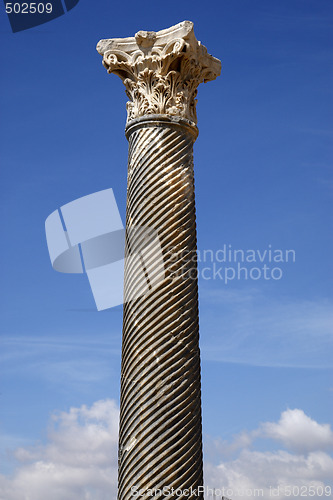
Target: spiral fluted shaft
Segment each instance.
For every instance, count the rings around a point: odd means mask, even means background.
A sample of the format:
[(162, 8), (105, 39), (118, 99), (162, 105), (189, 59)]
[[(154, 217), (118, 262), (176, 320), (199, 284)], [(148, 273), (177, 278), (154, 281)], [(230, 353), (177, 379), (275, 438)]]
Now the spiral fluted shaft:
[[(157, 231), (162, 250), (165, 272), (164, 280), (142, 296), (124, 304), (123, 323), (119, 457), (118, 500), (134, 499), (136, 490), (172, 488), (180, 493), (172, 498), (204, 498), (199, 495), (182, 495), (180, 491), (194, 489), (203, 484), (202, 469), (202, 449), (200, 363), (198, 321), (198, 292), (196, 270), (196, 233), (193, 164), (193, 143), (197, 134), (196, 127), (187, 124), (185, 120), (174, 120), (157, 116), (136, 120), (126, 127), (129, 144), (128, 181), (126, 227), (150, 227)], [(141, 286), (142, 275), (131, 265), (125, 267), (125, 293)], [(125, 253), (129, 254), (131, 249), (127, 248)], [(163, 495), (155, 498), (168, 498)]]

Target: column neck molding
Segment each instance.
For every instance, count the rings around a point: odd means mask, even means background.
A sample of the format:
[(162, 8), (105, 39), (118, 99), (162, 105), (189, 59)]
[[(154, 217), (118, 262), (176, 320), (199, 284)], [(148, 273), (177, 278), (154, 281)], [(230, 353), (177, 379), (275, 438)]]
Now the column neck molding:
[(157, 127), (164, 128), (166, 127), (180, 130), (189, 134), (194, 142), (198, 136), (198, 129), (194, 122), (189, 121), (189, 120), (171, 116), (165, 115), (160, 115), (152, 114), (150, 115), (142, 116), (128, 122), (125, 129), (125, 135), (128, 140), (130, 136), (135, 130), (142, 128)]

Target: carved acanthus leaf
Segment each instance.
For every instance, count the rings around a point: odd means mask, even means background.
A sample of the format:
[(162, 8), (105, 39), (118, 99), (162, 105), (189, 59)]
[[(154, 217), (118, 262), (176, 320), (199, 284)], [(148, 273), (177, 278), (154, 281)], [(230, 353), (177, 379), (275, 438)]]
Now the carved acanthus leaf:
[(128, 121), (144, 115), (157, 114), (176, 116), (187, 119), (196, 124), (196, 98), (197, 88), (200, 83), (215, 79), (220, 74), (221, 68), (220, 61), (207, 53), (207, 49), (196, 40), (193, 30), (193, 23), (185, 21), (168, 29), (156, 32), (139, 31), (134, 37), (119, 39), (100, 40), (96, 48), (103, 57), (103, 64), (107, 69), (109, 73), (114, 73), (120, 77), (124, 83), (129, 100), (127, 104)]

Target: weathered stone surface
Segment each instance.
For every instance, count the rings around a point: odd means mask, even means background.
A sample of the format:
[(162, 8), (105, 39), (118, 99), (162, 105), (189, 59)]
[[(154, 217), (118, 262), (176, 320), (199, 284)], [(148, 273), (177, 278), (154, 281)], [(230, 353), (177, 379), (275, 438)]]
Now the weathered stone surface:
[(97, 45), (97, 50), (103, 57), (103, 64), (107, 69), (109, 73), (114, 73), (121, 78), (126, 88), (126, 92), (130, 100), (127, 104), (128, 121), (149, 114), (164, 114), (184, 118), (196, 123), (196, 98), (197, 88), (200, 83), (214, 80), (220, 73), (222, 64), (219, 60), (207, 53), (207, 49), (195, 38), (192, 21), (185, 21), (170, 28), (156, 32), (150, 31), (140, 31), (133, 37), (101, 40)]
[[(101, 40), (97, 48), (109, 73), (114, 73), (122, 79), (130, 100), (127, 104), (128, 118), (125, 135), (129, 141), (126, 223), (126, 228), (152, 228), (159, 238), (164, 261), (165, 276), (162, 282), (134, 300), (125, 301), (123, 313), (123, 327), (119, 447), (118, 500), (132, 500), (139, 489), (146, 493), (141, 498), (156, 497), (148, 492), (153, 489), (173, 488), (177, 490), (198, 492), (190, 495), (180, 493), (175, 498), (192, 498), (203, 500), (203, 494), (196, 489), (203, 484), (200, 363), (198, 311), (198, 291), (196, 253), (196, 230), (193, 161), (193, 144), (197, 136), (195, 98), (199, 83), (215, 79), (220, 74), (221, 62), (208, 54), (206, 48), (195, 38), (192, 22), (185, 21), (160, 32), (140, 31), (132, 38)], [(135, 290), (141, 290), (143, 280), (137, 260), (125, 266), (124, 287), (125, 300)], [(149, 250), (147, 256), (152, 267), (157, 264), (154, 252)], [(127, 237), (125, 254), (131, 254), (131, 242)]]

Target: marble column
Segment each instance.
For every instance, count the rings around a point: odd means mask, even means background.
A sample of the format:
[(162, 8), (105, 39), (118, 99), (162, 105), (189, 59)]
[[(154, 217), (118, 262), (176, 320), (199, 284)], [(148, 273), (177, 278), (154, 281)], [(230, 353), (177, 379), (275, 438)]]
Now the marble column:
[[(162, 252), (165, 272), (164, 279), (141, 296), (124, 302), (123, 325), (118, 484), (118, 500), (132, 500), (140, 489), (144, 494), (141, 498), (153, 498), (152, 490), (164, 490), (160, 497), (157, 491), (155, 498), (170, 498), (169, 492), (178, 490), (172, 498), (203, 498), (203, 493), (198, 493), (198, 487), (203, 485), (200, 368), (198, 317), (198, 291), (196, 259), (196, 230), (193, 161), (193, 144), (197, 137), (196, 96), (198, 84), (215, 79), (220, 74), (221, 62), (208, 54), (206, 48), (195, 38), (192, 22), (186, 21), (160, 32), (140, 31), (133, 37), (101, 40), (96, 47), (109, 74), (114, 73), (122, 79), (128, 96), (126, 134), (129, 146), (126, 229), (151, 227), (158, 235)], [(125, 266), (124, 287), (125, 299), (142, 286), (142, 275), (131, 262)], [(127, 237), (126, 256), (131, 252), (131, 239)], [(154, 265), (154, 251), (147, 258)]]

